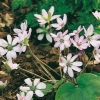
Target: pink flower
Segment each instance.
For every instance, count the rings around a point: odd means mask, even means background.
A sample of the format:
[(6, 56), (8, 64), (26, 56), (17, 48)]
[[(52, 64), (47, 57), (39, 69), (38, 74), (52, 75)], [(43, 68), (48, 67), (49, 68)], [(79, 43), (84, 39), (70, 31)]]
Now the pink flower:
[(13, 30), (17, 35), (20, 34), (27, 33), (26, 29), (27, 31), (27, 21), (23, 23), (22, 22), (20, 26), (21, 28), (22, 29), (14, 28)]
[(81, 66), (82, 66), (82, 62), (78, 61), (73, 61), (79, 56), (77, 55), (76, 55), (72, 57), (72, 54), (70, 52), (65, 59), (65, 57), (61, 57), (61, 62), (58, 64), (63, 67), (63, 71), (64, 73), (68, 72), (68, 74), (70, 77), (74, 77), (74, 73), (73, 70), (78, 71), (76, 72), (80, 72), (82, 70), (78, 67)]
[(50, 42), (52, 42), (52, 38), (49, 32), (49, 26), (45, 27), (45, 25), (41, 25), (41, 28), (39, 28), (35, 31), (38, 33), (40, 33), (38, 36), (38, 40), (42, 40), (46, 34), (46, 39)]
[(88, 28), (87, 30), (84, 28), (85, 35), (88, 41), (90, 47), (90, 43), (93, 47), (99, 47), (100, 46), (100, 42), (99, 38), (100, 40), (100, 35), (98, 34), (93, 34), (93, 30), (94, 30), (92, 23)]
[(78, 28), (78, 29), (73, 31), (73, 33), (68, 34), (71, 36), (73, 36), (80, 33), (83, 29), (80, 25)]
[(46, 23), (48, 23), (53, 20), (59, 17), (61, 15), (55, 15), (53, 16), (54, 11), (54, 7), (53, 6), (49, 9), (48, 13), (45, 9), (42, 9), (42, 15), (36, 14), (33, 15), (37, 18), (39, 18), (36, 20), (40, 23), (38, 24), (42, 24), (42, 25)]
[(94, 57), (96, 61), (100, 62), (100, 49), (98, 48), (94, 48), (93, 53)]
[(33, 96), (33, 91), (28, 91), (30, 92), (27, 92), (26, 97), (24, 92), (20, 92), (22, 93), (20, 94), (15, 95), (17, 96), (18, 100), (31, 100)]
[(12, 70), (17, 69), (18, 69), (19, 64), (14, 63), (13, 64), (12, 59), (7, 60), (9, 61), (3, 62), (6, 66), (9, 72)]
[(65, 49), (63, 48), (67, 48), (71, 46), (71, 43), (69, 39), (70, 39), (70, 36), (65, 34), (69, 33), (68, 32), (68, 31), (67, 29), (64, 33), (60, 32), (57, 33), (57, 35), (55, 35), (51, 33), (51, 35), (54, 39), (55, 43), (54, 47), (57, 47), (55, 48), (60, 47), (60, 49), (61, 51)]
[(0, 56), (2, 56), (6, 54), (7, 52), (7, 50), (1, 47), (0, 48)]
[(4, 89), (5, 88), (7, 84), (7, 80), (4, 82), (0, 81), (0, 89)]
[(57, 18), (57, 23), (53, 24), (50, 25), (55, 28), (57, 29), (55, 30), (60, 30), (61, 29), (65, 26), (67, 21), (67, 17), (66, 14), (64, 14), (63, 19), (63, 21), (61, 18)]
[(25, 87), (21, 86), (20, 89), (20, 90), (25, 92), (30, 90), (31, 88), (33, 92), (34, 90), (35, 92), (35, 94), (39, 97), (43, 97), (44, 96), (44, 92), (43, 94), (42, 89), (45, 89), (46, 88), (46, 84), (42, 82), (41, 83), (39, 78), (34, 79), (34, 82), (31, 81), (30, 78), (28, 78), (24, 80), (25, 82), (29, 87)]
[(100, 12), (96, 11), (91, 13), (98, 19), (100, 19)]
[(80, 50), (86, 49), (89, 45), (88, 40), (83, 38), (85, 37), (84, 36), (80, 36), (79, 38), (79, 34), (77, 34), (74, 36), (74, 40), (72, 39), (70, 39), (74, 46)]
[[(2, 48), (5, 48), (4, 51), (5, 49), (4, 54), (7, 53), (6, 55), (7, 59), (10, 59), (18, 57), (17, 56), (16, 52), (20, 52), (20, 47), (16, 44), (19, 42), (19, 38), (17, 37), (15, 37), (12, 41), (12, 39), (11, 35), (7, 35), (7, 41), (8, 41), (7, 43), (4, 39), (0, 39), (0, 47), (2, 47), (1, 49), (1, 53), (3, 49)], [(2, 52), (1, 54), (3, 54)]]

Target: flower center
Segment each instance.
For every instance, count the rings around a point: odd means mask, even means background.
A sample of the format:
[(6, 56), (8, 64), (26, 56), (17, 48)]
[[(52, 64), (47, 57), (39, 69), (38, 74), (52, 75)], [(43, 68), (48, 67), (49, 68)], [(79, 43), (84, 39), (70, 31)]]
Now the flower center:
[(13, 46), (9, 44), (8, 45), (7, 49), (10, 51), (13, 49)]
[(91, 38), (93, 37), (89, 36), (86, 38), (90, 41), (93, 39)]
[(97, 50), (95, 50), (93, 51), (94, 55), (97, 55), (98, 54)]
[(59, 40), (61, 41), (59, 42), (64, 43), (64, 40), (62, 39)]
[(66, 65), (69, 67), (73, 66), (72, 65), (70, 61), (67, 61)]
[(77, 45), (80, 46), (82, 44), (79, 42), (77, 42)]
[(64, 27), (64, 23), (63, 24), (62, 22), (61, 27)]

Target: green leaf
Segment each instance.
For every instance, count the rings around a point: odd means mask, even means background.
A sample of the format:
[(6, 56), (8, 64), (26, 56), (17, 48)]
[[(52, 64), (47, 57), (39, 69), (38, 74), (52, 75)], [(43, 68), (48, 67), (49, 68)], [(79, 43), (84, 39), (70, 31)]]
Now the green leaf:
[(46, 83), (46, 89), (43, 90), (43, 92), (46, 96), (47, 93), (52, 91), (53, 87), (53, 85), (48, 83)]
[(55, 100), (97, 100), (96, 96), (91, 94), (88, 93), (90, 92), (83, 91), (81, 88), (75, 87), (75, 85), (70, 82), (63, 84), (58, 90), (56, 94), (56, 96)]
[(85, 90), (86, 88), (88, 91), (92, 91), (90, 92), (95, 95), (100, 94), (100, 77), (94, 74), (86, 73), (82, 74), (81, 75), (77, 77), (78, 86), (83, 89)]
[(57, 83), (54, 83), (56, 84), (52, 87), (56, 88), (60, 86), (64, 81), (64, 79), (59, 80)]
[(82, 75), (78, 76), (76, 80), (77, 80), (77, 84), (79, 85), (76, 86), (70, 82), (65, 83), (62, 85), (61, 85), (56, 94), (55, 100), (98, 100), (97, 97), (98, 96), (100, 96), (100, 77), (94, 74), (88, 73), (83, 73), (85, 74), (80, 74)]

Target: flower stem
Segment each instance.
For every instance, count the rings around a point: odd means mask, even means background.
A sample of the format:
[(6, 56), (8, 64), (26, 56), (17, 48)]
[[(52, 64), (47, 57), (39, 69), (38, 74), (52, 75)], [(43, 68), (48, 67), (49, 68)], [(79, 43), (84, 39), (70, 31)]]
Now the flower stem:
[[(51, 78), (52, 80), (56, 80), (55, 79), (51, 74), (45, 67), (44, 65), (46, 65), (47, 67), (47, 65), (36, 57), (32, 51), (29, 45), (28, 48), (30, 53), (33, 57), (34, 58), (40, 63), (40, 65)], [(49, 66), (49, 68), (50, 68), (50, 67)]]
[(48, 80), (44, 78), (39, 75), (36, 74), (32, 72), (30, 72), (24, 69), (19, 66), (18, 68), (23, 71), (30, 74), (40, 78), (46, 81)]

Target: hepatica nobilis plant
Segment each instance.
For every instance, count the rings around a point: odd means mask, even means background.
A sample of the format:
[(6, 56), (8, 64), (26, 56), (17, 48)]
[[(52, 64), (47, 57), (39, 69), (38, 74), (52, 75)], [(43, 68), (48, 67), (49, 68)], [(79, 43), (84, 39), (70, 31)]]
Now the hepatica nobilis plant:
[[(86, 28), (85, 27), (80, 25), (76, 30), (74, 30), (70, 33), (66, 27), (67, 20), (67, 16), (65, 13), (63, 16), (59, 15), (54, 15), (54, 9), (53, 5), (49, 10), (49, 11), (44, 10), (46, 9), (42, 9), (42, 11), (41, 15), (39, 14), (34, 14), (34, 15), (39, 23), (40, 27), (35, 30), (39, 34), (37, 38), (41, 41), (44, 37), (45, 35), (48, 42), (52, 43), (54, 40), (54, 47), (59, 50), (59, 72), (57, 72), (46, 64), (40, 59), (37, 58), (31, 48), (30, 49), (29, 39), (31, 35), (32, 30), (30, 27), (28, 31), (27, 21), (21, 23), (20, 28), (13, 28), (15, 33), (13, 38), (11, 35), (7, 35), (7, 40), (1, 39), (0, 40), (0, 57), (4, 58), (3, 62), (6, 67), (10, 75), (10, 73), (13, 69), (24, 71), (33, 75), (37, 78), (33, 79), (31, 78), (27, 78), (24, 80), (25, 84), (23, 87), (23, 85), (19, 87), (19, 91), (16, 95), (17, 100), (33, 100), (36, 96), (41, 98), (46, 95), (50, 92), (54, 91), (56, 93), (55, 98), (55, 100), (97, 100), (100, 95), (100, 74), (86, 73), (86, 69), (89, 65), (92, 59), (93, 64), (95, 64), (95, 62), (99, 64), (100, 60), (100, 35), (98, 34), (94, 34), (94, 28), (92, 24)], [(39, 67), (42, 67), (44, 75), (48, 78), (45, 78), (35, 73), (30, 72), (22, 68), (21, 67), (20, 65), (13, 61), (13, 59), (17, 58), (17, 56), (26, 51), (27, 49), (31, 55), (34, 59), (38, 61), (39, 65)], [(91, 49), (91, 53), (89, 53), (89, 57), (88, 61), (84, 61), (86, 59), (84, 55), (87, 55), (86, 48), (87, 50)], [(59, 80), (55, 78), (55, 77), (48, 69), (52, 70), (55, 74), (59, 76), (60, 78)], [(92, 14), (98, 19), (98, 17), (100, 18), (99, 12), (95, 11), (97, 12)], [(7, 86), (7, 82), (5, 83), (1, 82), (0, 88), (1, 87), (5, 87)], [(41, 79), (43, 82), (39, 81)]]

